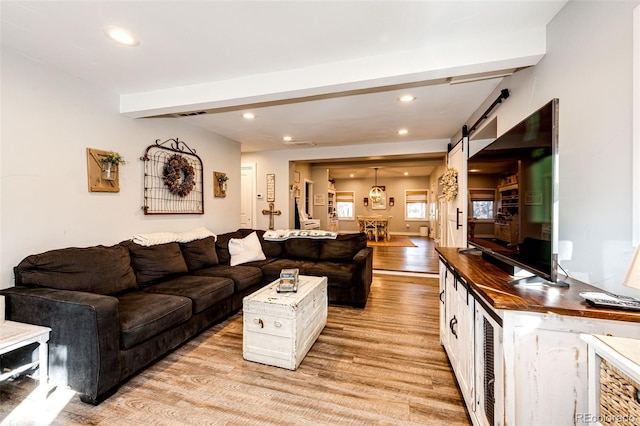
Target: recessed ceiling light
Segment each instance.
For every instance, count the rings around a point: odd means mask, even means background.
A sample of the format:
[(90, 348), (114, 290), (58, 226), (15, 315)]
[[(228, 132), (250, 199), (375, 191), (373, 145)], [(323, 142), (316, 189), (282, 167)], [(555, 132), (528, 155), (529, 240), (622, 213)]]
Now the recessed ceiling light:
[(293, 137), (289, 136), (284, 136), (283, 139), (285, 142), (289, 142), (293, 140)]
[(399, 131), (398, 129), (398, 134), (401, 135), (406, 135), (408, 134), (408, 130), (406, 129), (400, 129)]
[(117, 27), (110, 26), (103, 29), (105, 35), (112, 40), (120, 44), (127, 46), (138, 46), (139, 42), (130, 32), (124, 29)]
[(409, 172), (404, 172), (404, 176), (408, 176), (409, 174)]
[(252, 120), (256, 118), (256, 115), (250, 112), (247, 112), (242, 115), (243, 118), (248, 120)]
[(415, 96), (408, 94), (406, 94), (401, 96), (397, 99), (401, 102), (403, 102), (405, 103), (414, 101), (416, 98)]
[(352, 172), (350, 175), (351, 178), (354, 178), (355, 176), (354, 172), (353, 174)]

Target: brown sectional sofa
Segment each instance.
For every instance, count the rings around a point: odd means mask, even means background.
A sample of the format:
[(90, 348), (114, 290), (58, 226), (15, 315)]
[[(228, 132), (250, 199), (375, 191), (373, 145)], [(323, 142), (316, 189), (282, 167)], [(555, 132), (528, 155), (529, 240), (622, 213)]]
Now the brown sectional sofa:
[(244, 297), (279, 277), (280, 269), (296, 267), (303, 274), (328, 276), (329, 302), (365, 307), (372, 276), (372, 249), (367, 247), (365, 234), (344, 234), (333, 240), (298, 239), (281, 242), (264, 241), (261, 230), (257, 232), (266, 259), (234, 266), (229, 265), (230, 257), (228, 243), (231, 238), (243, 238), (255, 231), (246, 228), (233, 232), (184, 243), (165, 243), (146, 247), (127, 241), (110, 247), (65, 248), (28, 256), (15, 267), (16, 286), (0, 292), (6, 297), (6, 319), (51, 327), (49, 347), (49, 374), (52, 382), (69, 386), (78, 393), (84, 402), (96, 404), (116, 391), (121, 382), (200, 332), (240, 309)]

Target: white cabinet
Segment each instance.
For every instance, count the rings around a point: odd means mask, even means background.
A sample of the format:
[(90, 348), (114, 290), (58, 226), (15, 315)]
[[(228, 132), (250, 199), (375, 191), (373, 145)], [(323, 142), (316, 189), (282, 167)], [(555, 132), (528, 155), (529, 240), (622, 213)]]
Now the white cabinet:
[(483, 303), (473, 295), (468, 284), (443, 262), (440, 262), (440, 326), (441, 342), (446, 351), (471, 418), (474, 425), (504, 425), (502, 361), (501, 355), (502, 329), (498, 319), (494, 319), (483, 307)]
[(594, 287), (571, 280), (571, 288), (561, 289), (546, 286), (514, 287), (507, 285), (510, 276), (477, 255), (460, 253), (458, 249), (439, 247), (441, 280), (440, 325), (441, 341), (450, 360), (473, 425), (590, 425), (598, 414), (589, 401), (589, 392), (594, 393), (595, 372), (589, 373), (587, 344), (581, 337), (581, 333), (640, 339), (640, 314), (633, 312), (596, 310), (586, 305), (579, 295), (580, 291), (597, 291)]

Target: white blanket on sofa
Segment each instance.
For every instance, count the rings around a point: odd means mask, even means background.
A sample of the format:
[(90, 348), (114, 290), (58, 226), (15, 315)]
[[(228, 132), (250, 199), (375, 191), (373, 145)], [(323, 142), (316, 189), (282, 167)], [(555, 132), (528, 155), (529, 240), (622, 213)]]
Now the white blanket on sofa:
[(184, 243), (212, 236), (216, 239), (217, 235), (204, 227), (178, 233), (170, 232), (162, 232), (142, 234), (135, 234), (132, 238), (133, 242), (143, 246), (148, 246), (173, 242)]
[(292, 238), (304, 238), (327, 239), (336, 239), (338, 234), (337, 232), (318, 230), (290, 230), (287, 229), (283, 230), (269, 230), (264, 232), (263, 239), (269, 241), (283, 241)]

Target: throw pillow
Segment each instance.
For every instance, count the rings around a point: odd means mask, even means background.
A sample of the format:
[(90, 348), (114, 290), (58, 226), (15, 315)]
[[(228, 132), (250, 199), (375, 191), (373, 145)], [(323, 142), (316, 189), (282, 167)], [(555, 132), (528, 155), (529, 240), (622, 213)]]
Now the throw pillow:
[(248, 262), (255, 261), (264, 260), (266, 259), (256, 232), (254, 232), (242, 239), (231, 238), (228, 245), (231, 258), (230, 261), (230, 265), (233, 266)]
[(218, 259), (215, 246), (215, 238), (211, 235), (210, 237), (199, 239), (186, 243), (180, 243), (181, 250), (189, 271), (192, 271), (206, 268), (218, 264)]
[(188, 269), (180, 248), (179, 244), (174, 242), (170, 243), (154, 245), (148, 247), (139, 245), (131, 241), (125, 243), (129, 249), (131, 259), (131, 263), (134, 269), (138, 285), (142, 287), (154, 284), (188, 272)]

